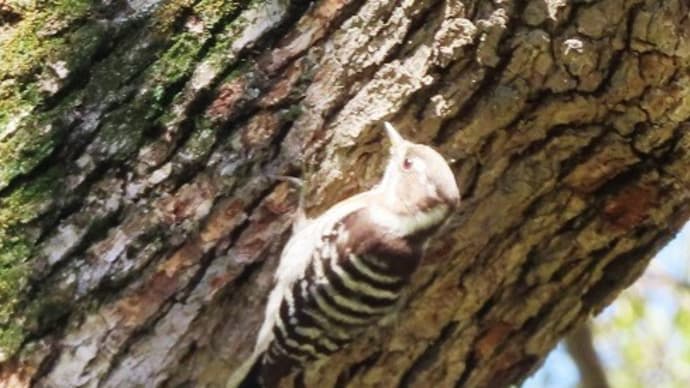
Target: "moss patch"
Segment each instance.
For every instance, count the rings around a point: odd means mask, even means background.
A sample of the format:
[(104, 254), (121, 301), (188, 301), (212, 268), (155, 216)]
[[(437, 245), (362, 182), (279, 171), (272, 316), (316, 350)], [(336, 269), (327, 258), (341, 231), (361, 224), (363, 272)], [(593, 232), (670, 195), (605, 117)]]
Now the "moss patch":
[[(38, 236), (44, 233), (39, 224), (47, 212), (55, 213), (63, 200), (61, 192), (67, 169), (62, 165), (45, 171), (36, 169), (60, 147), (69, 130), (71, 136), (80, 136), (79, 120), (91, 119), (88, 150), (96, 163), (128, 163), (140, 147), (145, 132), (163, 112), (170, 112), (170, 105), (200, 60), (211, 55), (212, 50), (223, 65), (228, 43), (213, 39), (212, 31), (219, 35), (219, 23), (232, 15), (238, 3), (219, 0), (203, 0), (194, 5), (190, 0), (165, 1), (136, 31), (121, 25), (116, 33), (129, 35), (111, 48), (114, 32), (92, 18), (94, 2), (86, 0), (55, 0), (30, 5), (10, 34), (0, 37), (0, 187), (2, 193), (0, 200), (0, 362), (15, 354), (27, 334), (39, 331), (71, 311), (71, 290), (60, 291), (62, 284), (43, 284), (31, 302), (23, 296), (31, 275), (30, 258), (34, 255)], [(205, 155), (214, 142), (213, 129), (203, 129), (193, 133), (183, 151), (191, 160)], [(94, 64), (94, 58), (107, 47), (108, 56)], [(76, 80), (88, 81), (83, 85)]]
[(0, 362), (4, 362), (9, 358), (11, 354), (15, 353), (19, 348), (24, 338), (24, 333), (21, 327), (17, 325), (10, 325), (6, 327), (0, 327)]
[[(31, 6), (23, 11), (24, 19), (4, 36), (0, 36), (0, 73), (3, 77), (0, 81), (0, 137), (14, 126), (12, 119), (21, 116), (25, 116), (41, 103), (43, 95), (50, 92), (42, 89), (41, 82), (45, 83), (48, 77), (62, 72), (61, 61), (65, 61), (64, 68), (69, 69), (70, 63), (89, 55), (89, 43), (98, 40), (99, 35), (94, 30), (103, 28), (93, 23), (80, 28), (78, 21), (88, 16), (89, 10), (94, 4), (88, 0), (53, 0), (39, 5)], [(60, 68), (55, 68), (55, 63), (60, 63)], [(69, 31), (73, 28), (77, 28), (77, 32)], [(77, 45), (75, 39), (80, 39)]]

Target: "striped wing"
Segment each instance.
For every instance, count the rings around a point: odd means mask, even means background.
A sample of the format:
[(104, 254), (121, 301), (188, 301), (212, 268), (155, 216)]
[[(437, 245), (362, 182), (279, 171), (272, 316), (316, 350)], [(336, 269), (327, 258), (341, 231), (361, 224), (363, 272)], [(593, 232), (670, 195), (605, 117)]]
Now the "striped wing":
[(409, 274), (409, 264), (418, 262), (419, 255), (403, 242), (387, 239), (371, 222), (366, 209), (360, 209), (350, 214), (323, 232), (312, 252), (311, 258), (304, 272), (285, 292), (273, 329), (274, 338), (264, 355), (263, 378), (265, 386), (273, 386), (281, 378), (306, 362), (318, 359), (333, 353), (349, 342), (354, 336), (386, 315), (394, 308)]

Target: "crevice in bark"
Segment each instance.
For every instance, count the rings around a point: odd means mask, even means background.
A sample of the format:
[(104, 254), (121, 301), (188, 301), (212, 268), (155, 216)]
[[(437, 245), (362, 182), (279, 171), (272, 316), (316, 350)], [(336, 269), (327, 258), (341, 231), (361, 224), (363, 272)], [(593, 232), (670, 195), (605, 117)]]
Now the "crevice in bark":
[[(122, 219), (122, 210), (121, 208), (93, 224), (79, 244), (78, 243), (68, 255), (72, 257), (78, 257), (84, 254), (86, 250), (93, 242), (98, 241), (105, 237), (111, 229), (118, 225)], [(26, 300), (29, 301), (39, 298), (39, 294), (50, 288), (50, 285), (59, 282), (57, 278), (62, 272), (70, 267), (71, 263), (66, 260), (61, 260), (49, 267), (47, 273), (42, 268), (32, 274), (31, 283), (26, 292), (27, 294)], [(57, 219), (54, 224), (57, 225), (61, 220)], [(106, 287), (105, 293), (112, 291)], [(74, 214), (79, 210), (72, 209)]]
[[(653, 237), (648, 241), (636, 247), (629, 251), (621, 253), (615, 257), (606, 265), (602, 271), (602, 277), (592, 286), (588, 290), (582, 297), (582, 303), (585, 310), (599, 311), (602, 307), (601, 302), (607, 298), (607, 296), (621, 289), (621, 286), (627, 286), (632, 279), (627, 275), (630, 273), (631, 268), (637, 267), (640, 273), (644, 268), (644, 264), (651, 258), (649, 252), (651, 248), (660, 246), (664, 243), (669, 240), (669, 237), (662, 237), (666, 234), (662, 230), (657, 232), (653, 233)], [(646, 233), (652, 233), (651, 230)]]
[(524, 333), (524, 338), (529, 338), (530, 334), (537, 332), (541, 325), (547, 322), (546, 318), (551, 314), (560, 301), (556, 300), (555, 301), (551, 301), (539, 307), (539, 310), (533, 315), (528, 318), (516, 332)]
[[(45, 98), (41, 104), (36, 109), (37, 112), (45, 112), (54, 109), (63, 101), (69, 99), (71, 95), (83, 89), (91, 80), (91, 73), (90, 69), (101, 61), (106, 58), (115, 43), (105, 39), (99, 43), (89, 62), (82, 64), (82, 66), (72, 69), (72, 74), (77, 74), (77, 76), (70, 77), (65, 84), (61, 86), (57, 92)], [(116, 35), (114, 38), (116, 43), (119, 37)]]
[[(36, 242), (36, 246), (40, 246), (44, 242), (47, 237), (49, 232), (55, 230), (61, 223), (71, 216), (82, 211), (91, 189), (96, 182), (100, 181), (105, 177), (110, 177), (109, 173), (114, 167), (107, 164), (101, 164), (85, 177), (84, 181), (76, 187), (60, 201), (60, 206), (56, 206), (57, 214), (50, 224), (44, 224), (40, 234)], [(96, 241), (100, 238), (104, 236), (104, 234), (99, 235), (98, 226), (92, 235), (88, 235), (84, 237), (82, 244), (85, 246)], [(114, 226), (118, 223), (114, 221), (110, 223), (106, 222), (103, 226), (108, 225)], [(77, 246), (73, 252), (77, 253), (83, 252)], [(120, 211), (116, 212), (119, 216)]]
[[(610, 134), (601, 129), (598, 134), (593, 137), (586, 145), (564, 160), (560, 162), (558, 173), (556, 178), (559, 182), (572, 173), (577, 167), (585, 162), (594, 152), (597, 148), (601, 147), (601, 143), (604, 138)], [(576, 131), (590, 125), (589, 124), (582, 127), (574, 126), (567, 126), (576, 130)]]
[(654, 166), (646, 159), (628, 166), (625, 170), (619, 172), (595, 190), (595, 194), (598, 195), (599, 200), (597, 204), (600, 206), (603, 201), (627, 186), (632, 182), (638, 182), (641, 177), (646, 173), (654, 169)]
[(481, 306), (476, 312), (475, 314), (476, 318), (478, 321), (482, 320), (490, 313), (491, 309), (495, 304), (495, 300), (496, 296), (495, 294), (491, 294), (484, 302)]
[[(236, 226), (228, 237), (229, 243), (231, 247), (248, 228), (251, 224), (250, 220), (252, 215), (259, 208), (266, 198), (275, 188), (275, 186), (269, 186), (256, 196), (255, 200), (246, 207), (246, 211), (247, 216), (245, 221)], [(201, 260), (200, 267), (196, 274), (189, 282), (179, 293), (182, 297), (182, 301), (190, 291), (196, 287), (205, 274), (212, 262), (216, 257), (216, 253), (213, 248), (208, 250), (206, 260)], [(263, 260), (258, 260), (248, 264), (241, 273), (237, 279), (237, 283), (247, 279), (257, 269), (262, 265)]]
[(439, 354), (440, 349), (457, 328), (459, 323), (456, 321), (451, 321), (444, 326), (439, 335), (424, 351), (420, 356), (416, 358), (409, 368), (405, 372), (402, 377), (398, 386), (401, 387), (411, 387), (419, 373), (433, 364), (436, 360)]
[[(673, 133), (668, 140), (660, 144), (648, 153), (641, 152), (634, 147), (632, 147), (633, 151), (642, 159), (650, 158), (652, 161), (654, 166), (664, 166), (672, 163), (674, 160), (679, 159), (679, 155), (676, 155), (673, 151), (678, 148), (679, 144), (683, 138), (684, 132), (688, 130), (687, 126), (689, 123), (679, 123), (679, 125), (675, 127)], [(663, 169), (659, 168), (655, 168), (660, 174), (664, 174)]]
[[(454, 385), (455, 388), (461, 388), (465, 387), (465, 383), (475, 369), (478, 364), (478, 360), (474, 350), (470, 350), (467, 354), (464, 363), (464, 367), (461, 374), (457, 380)], [(473, 345), (471, 348), (472, 349), (476, 348)]]
[[(50, 372), (54, 365), (57, 361), (59, 356), (59, 352), (52, 352), (46, 357), (42, 360), (38, 366), (34, 375), (30, 379), (28, 384), (32, 387), (39, 387), (38, 382), (46, 375)], [(25, 343), (22, 347), (24, 347)]]
[[(293, 53), (290, 59), (283, 62), (281, 66), (271, 69), (269, 75), (279, 74), (297, 60), (301, 60), (300, 56), (321, 44), (322, 40), (329, 36), (335, 31), (341, 27), (342, 23), (355, 14), (360, 7), (364, 4), (366, 0), (346, 0), (347, 4), (340, 11), (333, 20), (328, 21), (328, 26), (324, 31), (321, 38), (311, 42), (311, 45), (302, 51)], [(292, 4), (295, 10), (293, 19), (284, 23), (276, 29), (276, 33), (270, 39), (269, 47), (275, 48), (275, 44), (280, 43), (290, 32), (295, 31), (291, 28), (299, 21), (302, 16), (309, 14), (311, 8), (317, 6), (314, 1), (309, 1), (301, 0)], [(259, 69), (266, 69), (261, 60), (257, 61)], [(260, 43), (255, 46), (266, 46)], [(320, 15), (316, 17), (318, 19), (323, 16)], [(259, 55), (256, 59), (262, 59)]]
[[(197, 114), (207, 110), (214, 97), (214, 92), (221, 83), (228, 79), (235, 72), (241, 72), (248, 63), (256, 63), (263, 53), (259, 52), (252, 52), (253, 47), (266, 47), (270, 50), (298, 19), (306, 12), (310, 1), (292, 1), (285, 19), (271, 31), (264, 34), (255, 42), (236, 53), (237, 58), (243, 58), (226, 67), (215, 76), (213, 81), (203, 90), (199, 92), (188, 105), (183, 115), (185, 119), (178, 124), (179, 128), (174, 146), (168, 150), (168, 157), (155, 166), (150, 166), (151, 169), (169, 162), (179, 150), (188, 140), (197, 127), (196, 122)], [(247, 121), (241, 117), (250, 118), (256, 111), (254, 106), (256, 101), (270, 85), (269, 76), (256, 68), (257, 75), (254, 85), (247, 85), (246, 89), (255, 87), (259, 89), (257, 96), (246, 101), (244, 105), (240, 105), (234, 109), (231, 115), (223, 118), (223, 123), (218, 123), (219, 131), (234, 132), (226, 126), (233, 120), (231, 125), (235, 128), (241, 127), (239, 123)], [(217, 43), (217, 36), (229, 22), (236, 18), (246, 8), (239, 8), (234, 12), (224, 17), (213, 27), (210, 38), (197, 53), (195, 63), (205, 57), (210, 49)], [(177, 86), (167, 91), (161, 105), (168, 106), (188, 82), (192, 73), (179, 80)], [(151, 138), (156, 138), (155, 133)]]
[(23, 18), (22, 14), (14, 9), (13, 9), (12, 5), (8, 4), (2, 4), (0, 7), (0, 27), (12, 26), (22, 20)]
[[(481, 164), (480, 160), (476, 157), (471, 157), (460, 163), (472, 163), (471, 175), (467, 176), (465, 181), (461, 187), (461, 195), (464, 202), (470, 201), (475, 198), (475, 193), (479, 182), (479, 178), (481, 174)], [(460, 164), (458, 163), (453, 163), (453, 165)]]
[[(124, 343), (119, 347), (117, 352), (111, 356), (112, 358), (108, 365), (108, 368), (101, 377), (101, 381), (107, 381), (111, 376), (114, 369), (118, 367), (121, 362), (122, 358), (127, 356), (129, 349), (149, 332), (155, 328), (158, 323), (170, 310), (175, 303), (183, 303), (186, 297), (198, 284), (213, 261), (216, 255), (213, 249), (209, 249), (201, 257), (198, 264), (198, 268), (186, 283), (177, 292), (173, 294), (166, 300), (162, 302), (158, 310), (147, 321), (130, 333)], [(250, 220), (253, 213), (262, 203), (266, 197), (273, 189), (273, 187), (269, 187), (256, 197), (246, 208), (247, 218), (233, 230), (229, 237), (231, 245), (251, 225)], [(261, 262), (257, 261), (246, 266), (240, 276), (247, 277), (258, 268), (260, 267)], [(125, 290), (125, 287), (117, 287), (117, 289)], [(142, 271), (146, 272), (146, 268)]]
[(605, 67), (606, 71), (599, 86), (591, 93), (593, 96), (602, 97), (608, 90), (611, 84), (611, 80), (618, 70), (619, 70), (625, 56), (630, 54), (633, 51), (631, 45), (633, 26), (639, 12), (644, 4), (640, 2), (632, 5), (628, 11), (626, 17), (624, 18), (625, 28), (626, 28), (624, 37), (625, 45), (622, 49), (614, 52), (609, 64)]
[[(432, 30), (437, 29), (442, 21), (441, 15), (445, 2), (440, 0), (433, 0), (426, 4), (426, 8), (410, 20), (410, 24), (405, 34), (397, 45), (382, 62), (384, 64), (393, 60), (393, 58), (404, 57), (411, 55), (424, 42), (413, 38), (423, 32), (423, 28)], [(414, 42), (416, 44), (409, 44)]]
[(364, 359), (351, 365), (345, 370), (339, 374), (334, 387), (343, 388), (347, 386), (353, 376), (360, 374), (373, 366), (378, 360), (383, 353), (379, 351), (373, 353)]
[(112, 58), (113, 52), (115, 52), (120, 45), (134, 38), (134, 34), (138, 33), (144, 26), (144, 20), (131, 20), (122, 25), (115, 26), (111, 23), (85, 18), (83, 25), (77, 25), (77, 29), (87, 23), (92, 23), (102, 25), (104, 29), (103, 34), (103, 38), (95, 49), (91, 57), (79, 67), (71, 70), (71, 74), (77, 75), (69, 78), (66, 84), (62, 85), (60, 89), (54, 94), (46, 98), (37, 108), (37, 112), (45, 112), (57, 108), (59, 104), (64, 101), (69, 100), (71, 96), (84, 89), (89, 83), (94, 82), (92, 69), (97, 67), (106, 60)]

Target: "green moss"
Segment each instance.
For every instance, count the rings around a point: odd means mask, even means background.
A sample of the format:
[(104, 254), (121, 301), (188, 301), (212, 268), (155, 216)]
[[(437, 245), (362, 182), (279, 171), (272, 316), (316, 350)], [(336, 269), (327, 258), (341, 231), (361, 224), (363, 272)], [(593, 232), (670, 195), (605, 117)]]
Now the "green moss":
[(61, 51), (50, 53), (48, 58), (51, 62), (62, 61), (66, 61), (66, 68), (70, 69), (73, 73), (91, 62), (93, 56), (106, 40), (110, 38), (108, 29), (101, 23), (92, 22), (87, 24), (65, 37), (64, 41), (65, 45)]
[[(196, 22), (204, 26), (201, 30), (196, 32), (185, 32), (176, 34), (172, 45), (166, 50), (158, 61), (147, 71), (156, 83), (172, 84), (190, 75), (193, 70), (193, 65), (211, 37), (210, 30), (225, 17), (232, 13), (237, 7), (237, 3), (223, 0), (203, 0), (194, 6), (194, 12), (200, 19)], [(227, 57), (227, 50), (233, 39), (228, 39), (221, 33), (217, 43), (209, 52), (216, 52), (220, 55)], [(155, 89), (154, 96), (159, 98), (165, 94), (159, 89)]]
[(59, 134), (53, 132), (50, 126), (36, 123), (35, 125), (30, 125), (23, 127), (12, 136), (0, 143), (0, 189), (5, 187), (14, 177), (27, 172), (33, 168), (52, 152), (55, 142), (55, 136)]
[[(17, 79), (17, 84), (9, 83), (5, 85), (0, 85), (0, 95), (7, 96), (18, 92), (23, 98), (35, 92), (30, 91), (36, 83), (42, 79), (54, 74), (56, 68), (50, 67), (59, 64), (69, 71), (79, 68), (89, 61), (95, 51), (105, 38), (107, 30), (102, 24), (92, 22), (85, 25), (68, 34), (50, 39), (37, 39), (36, 44), (42, 44), (42, 46), (36, 46), (29, 42), (17, 43), (9, 47), (0, 47), (0, 53), (4, 48), (3, 58), (7, 57), (5, 62), (0, 62), (0, 73), (5, 74), (5, 78)], [(8, 106), (7, 101), (2, 104)], [(19, 52), (14, 52), (15, 48)]]
[(189, 160), (195, 161), (207, 155), (211, 150), (214, 144), (215, 144), (217, 132), (215, 128), (203, 128), (195, 131), (190, 135), (190, 137), (181, 150), (181, 155)]
[[(45, 294), (26, 301), (24, 292), (31, 275), (30, 257), (34, 255), (37, 236), (42, 231), (37, 226), (38, 218), (53, 210), (56, 198), (60, 197), (64, 171), (62, 167), (27, 175), (51, 154), (61, 141), (75, 107), (100, 103), (111, 112), (102, 119), (90, 147), (96, 161), (127, 162), (139, 148), (145, 131), (162, 111), (170, 111), (169, 103), (191, 73), (198, 59), (213, 57), (219, 69), (228, 66), (227, 54), (239, 22), (216, 37), (213, 47), (210, 32), (236, 9), (238, 3), (221, 0), (203, 0), (194, 5), (192, 0), (174, 0), (161, 5), (138, 35), (118, 46), (107, 58), (92, 66), (93, 57), (112, 37), (112, 32), (89, 18), (94, 3), (89, 0), (54, 0), (29, 6), (28, 16), (13, 28), (12, 36), (0, 37), (0, 114), (0, 189), (5, 188), (0, 204), (0, 361), (14, 354), (28, 334), (49, 325), (70, 311), (71, 290), (57, 291), (50, 285), (41, 286)], [(196, 160), (209, 152), (215, 139), (215, 128), (205, 126), (193, 132), (181, 152)], [(62, 96), (49, 109), (44, 104), (58, 89), (63, 88), (88, 68), (91, 78), (89, 83)], [(202, 31), (174, 32), (184, 11), (190, 10), (204, 23)], [(25, 182), (8, 187), (16, 177), (24, 175), (30, 178)], [(57, 76), (55, 65), (61, 73), (66, 71), (66, 77)], [(134, 97), (132, 85), (137, 86)]]
[(151, 68), (147, 72), (150, 76), (150, 82), (156, 85), (150, 88), (151, 92), (149, 97), (153, 99), (152, 103), (158, 107), (165, 102), (166, 91), (166, 87), (176, 83), (190, 75), (196, 58), (201, 48), (201, 43), (198, 36), (188, 33), (183, 33), (178, 36), (173, 44)]
[(0, 199), (0, 230), (9, 230), (32, 220), (53, 203), (53, 200), (60, 195), (60, 189), (61, 185), (60, 181), (61, 175), (58, 168), (52, 168), (38, 178), (21, 186), (6, 197)]
[(193, 3), (193, 0), (172, 0), (170, 1), (161, 2), (151, 19), (152, 19), (152, 27), (158, 34), (167, 35), (171, 33), (175, 25), (175, 23), (180, 14), (180, 10), (188, 10)]
[(238, 8), (238, 1), (214, 0), (206, 0), (204, 1), (200, 1), (195, 7), (195, 11), (204, 23), (209, 24), (214, 24), (224, 17)]
[(53, 0), (33, 10), (26, 10), (23, 15), (28, 15), (12, 29), (10, 35), (0, 38), (0, 72), (5, 80), (0, 86), (0, 128), (4, 128), (11, 118), (31, 110), (41, 101), (36, 84), (40, 82), (41, 76), (47, 69), (48, 64), (61, 58), (71, 58), (76, 53), (84, 53), (89, 46), (82, 41), (85, 37), (87, 42), (95, 36), (91, 30), (99, 27), (94, 23), (90, 24), (90, 28), (81, 28), (82, 34), (75, 34), (81, 40), (76, 45), (74, 39), (67, 39), (72, 35), (65, 32), (78, 20), (86, 17), (92, 4), (90, 0)]
[(301, 104), (297, 103), (295, 103), (288, 107), (288, 108), (281, 111), (283, 118), (287, 121), (295, 121), (302, 113), (303, 112)]
[(17, 305), (21, 296), (20, 292), (25, 285), (29, 275), (28, 265), (23, 261), (29, 256), (30, 248), (29, 242), (23, 239), (15, 237), (11, 238), (7, 238), (0, 231), (0, 362), (1, 362), (16, 351), (22, 342), (24, 337), (24, 333), (21, 327), (14, 325), (10, 323), (10, 317)]
[[(22, 289), (26, 284), (28, 273), (28, 269), (26, 263), (20, 263), (9, 267), (0, 268), (0, 322), (5, 323), (8, 321), (18, 302), (20, 295), (18, 291)], [(22, 257), (17, 255), (17, 251), (26, 249), (26, 244), (13, 252), (11, 250), (8, 255), (0, 252), (0, 256), (7, 256), (3, 260), (8, 259), (10, 260)]]
[[(41, 88), (40, 82), (23, 82), (19, 79), (9, 79), (0, 84), (0, 127), (14, 132), (5, 136), (0, 131), (0, 189), (8, 185), (11, 180), (30, 171), (52, 152), (61, 134), (61, 128), (43, 115), (32, 117), (32, 113), (50, 94)], [(53, 70), (47, 68), (48, 64), (58, 63), (69, 72), (68, 79), (55, 81), (68, 82), (71, 74), (88, 65), (96, 51), (109, 33), (101, 24), (88, 23), (70, 33), (47, 39), (37, 39), (35, 32), (38, 27), (27, 21), (28, 25), (23, 27), (34, 33), (18, 32), (1, 46), (11, 60), (0, 62), (0, 73), (19, 78), (23, 75), (33, 72), (52, 74)], [(136, 99), (136, 103), (147, 110), (146, 114), (135, 115), (140, 119), (151, 119), (159, 115), (164, 108), (169, 88), (188, 77), (205, 41), (211, 36), (207, 33), (201, 34), (183, 33), (176, 36), (174, 42), (148, 70), (143, 78), (148, 85), (142, 88), (145, 92)], [(126, 71), (130, 66), (122, 66), (123, 56), (118, 54), (107, 70), (99, 71), (96, 75), (106, 77), (102, 82), (90, 82), (100, 88), (87, 88), (84, 100), (97, 101), (108, 92), (115, 90), (137, 69)], [(118, 134), (124, 129), (111, 118), (106, 128), (104, 138), (122, 141), (113, 146), (115, 155), (129, 154), (137, 138), (121, 139)], [(73, 7), (72, 18), (61, 22), (66, 23), (86, 11), (78, 7), (79, 0), (56, 2), (56, 7)], [(233, 7), (224, 6), (217, 9), (218, 15), (206, 16), (216, 22)], [(49, 113), (51, 117), (60, 117), (60, 111), (67, 111), (73, 107), (68, 104), (62, 104), (59, 108)], [(36, 16), (35, 21), (46, 20), (59, 12)], [(124, 124), (131, 124), (130, 120), (125, 117)], [(206, 7), (212, 2), (207, 2), (199, 6)]]
[(28, 260), (32, 255), (37, 236), (36, 229), (32, 227), (33, 222), (51, 208), (56, 198), (61, 197), (62, 193), (62, 174), (60, 169), (56, 167), (47, 171), (39, 177), (21, 185), (4, 198), (0, 198), (0, 359), (5, 355), (12, 355), (23, 340), (25, 328), (21, 328), (12, 324), (11, 319), (23, 297), (23, 291), (28, 283), (31, 270)]
[[(53, 151), (56, 138), (61, 135), (60, 129), (40, 117), (41, 115), (32, 116), (32, 112), (52, 93), (41, 86), (41, 82), (53, 83), (59, 88), (80, 74), (73, 75), (90, 63), (92, 57), (104, 38), (106, 30), (93, 22), (77, 30), (67, 38), (60, 38), (60, 46), (64, 43), (71, 43), (61, 51), (41, 54), (40, 65), (31, 63), (33, 67), (43, 66), (34, 70), (38, 72), (35, 82), (22, 83), (16, 80), (6, 80), (0, 87), (0, 127), (9, 132), (3, 134), (0, 129), (0, 188), (4, 187), (15, 177), (26, 173), (32, 169)], [(56, 63), (63, 69), (68, 72), (64, 79), (55, 78), (54, 70), (48, 67)], [(32, 57), (21, 60), (33, 61)], [(5, 70), (0, 69), (0, 74)], [(47, 80), (50, 76), (54, 79)]]
[(160, 61), (153, 66), (151, 72), (158, 80), (168, 82), (175, 82), (180, 78), (191, 73), (191, 66), (201, 47), (201, 43), (198, 36), (188, 33), (184, 33), (177, 36), (173, 45), (165, 52)]
[(0, 199), (0, 322), (6, 323), (19, 302), (22, 291), (28, 280), (29, 270), (27, 260), (31, 253), (35, 237), (27, 227), (28, 223), (43, 213), (52, 205), (55, 198), (60, 196), (58, 173), (58, 169), (52, 169), (34, 181), (25, 184), (15, 190), (7, 197)]
[(10, 355), (14, 354), (19, 348), (24, 339), (25, 334), (21, 327), (17, 325), (10, 325), (6, 327), (0, 327), (0, 363), (8, 359)]

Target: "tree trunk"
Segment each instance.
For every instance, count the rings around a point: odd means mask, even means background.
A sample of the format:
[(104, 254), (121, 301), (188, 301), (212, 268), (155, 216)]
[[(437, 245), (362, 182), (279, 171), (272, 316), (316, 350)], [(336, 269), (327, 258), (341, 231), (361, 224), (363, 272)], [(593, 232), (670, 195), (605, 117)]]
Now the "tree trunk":
[(650, 259), (690, 215), (690, 17), (686, 0), (518, 1), (350, 0), (286, 1), (173, 0), (169, 1), (55, 0), (49, 5), (10, 0), (0, 4), (0, 385), (54, 387), (219, 386), (251, 352), (280, 250), (288, 236), (297, 198), (294, 188), (269, 176), (294, 175), (306, 180), (308, 212), (313, 217), (342, 198), (370, 187), (379, 179), (387, 154), (380, 123), (388, 119), (408, 138), (435, 146), (452, 161), (464, 201), (443, 234), (436, 238), (412, 283), (406, 304), (391, 323), (370, 330), (349, 347), (297, 377), (307, 386), (435, 386), (500, 387), (526, 378), (561, 337), (605, 306), (640, 275)]

